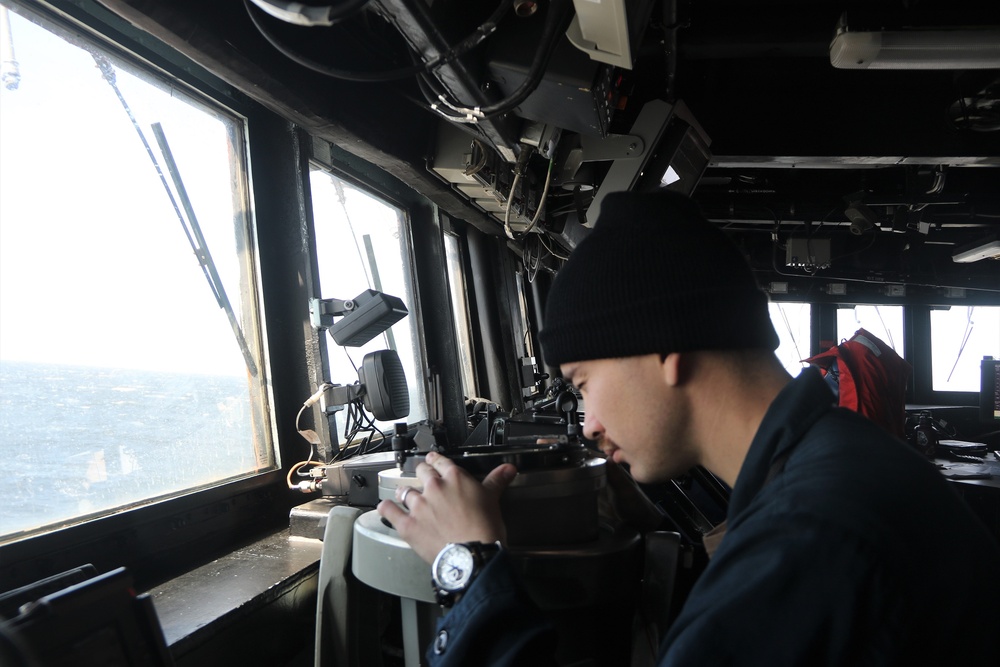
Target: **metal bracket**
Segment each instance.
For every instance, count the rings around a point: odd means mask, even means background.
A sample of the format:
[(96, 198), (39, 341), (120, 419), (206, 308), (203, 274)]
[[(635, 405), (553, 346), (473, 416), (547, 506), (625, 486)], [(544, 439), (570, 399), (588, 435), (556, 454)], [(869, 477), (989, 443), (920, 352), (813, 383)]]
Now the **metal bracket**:
[(354, 310), (358, 306), (355, 300), (326, 299), (310, 298), (309, 303), (310, 320), (314, 328), (324, 330), (332, 326), (334, 317), (344, 315)]
[[(587, 213), (588, 226), (593, 224), (599, 215), (601, 203), (606, 195), (612, 192), (629, 190), (642, 171), (646, 160), (617, 159), (612, 165), (596, 194)], [(652, 100), (646, 104), (640, 112), (632, 128), (633, 134), (641, 138), (645, 146), (656, 147), (674, 114), (675, 106), (661, 100)], [(647, 156), (646, 150), (638, 157)]]
[(582, 164), (586, 162), (639, 158), (645, 154), (646, 144), (642, 137), (634, 134), (627, 135), (609, 135), (604, 138), (582, 135), (578, 137), (579, 145), (569, 150), (562, 164), (560, 183), (573, 180)]

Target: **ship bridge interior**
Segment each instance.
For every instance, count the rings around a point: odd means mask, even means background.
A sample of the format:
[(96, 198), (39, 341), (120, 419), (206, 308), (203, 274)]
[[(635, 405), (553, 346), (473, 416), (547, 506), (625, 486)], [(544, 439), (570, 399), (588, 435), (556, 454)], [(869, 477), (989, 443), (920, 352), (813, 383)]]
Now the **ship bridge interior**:
[(901, 283), (934, 296), (996, 286), (996, 264), (977, 260), (995, 255), (1000, 206), (996, 190), (1000, 160), (1000, 75), (997, 68), (998, 10), (978, 3), (898, 0), (798, 3), (782, 0), (626, 1), (601, 4), (601, 10), (584, 14), (585, 3), (476, 0), (376, 0), (339, 3), (306, 2), (301, 17), (284, 16), (267, 0), (232, 0), (212, 3), (103, 0), (103, 5), (332, 145), (400, 178), (431, 198), (441, 210), (492, 234), (506, 234), (519, 252), (537, 253), (543, 267), (552, 269), (592, 225), (608, 191), (666, 186), (693, 195), (707, 216), (738, 240), (763, 284), (778, 283), (777, 291), (816, 291), (816, 278), (875, 294)]

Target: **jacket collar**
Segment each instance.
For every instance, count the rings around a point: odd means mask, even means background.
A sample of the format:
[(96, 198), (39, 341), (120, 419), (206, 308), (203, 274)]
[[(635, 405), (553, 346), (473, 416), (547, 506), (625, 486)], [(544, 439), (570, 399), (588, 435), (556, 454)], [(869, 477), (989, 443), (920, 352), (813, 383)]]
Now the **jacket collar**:
[(785, 386), (770, 405), (752, 442), (732, 493), (727, 517), (730, 521), (746, 508), (766, 483), (773, 466), (780, 467), (804, 434), (816, 421), (836, 405), (836, 398), (816, 368), (809, 367), (803, 370), (800, 375)]

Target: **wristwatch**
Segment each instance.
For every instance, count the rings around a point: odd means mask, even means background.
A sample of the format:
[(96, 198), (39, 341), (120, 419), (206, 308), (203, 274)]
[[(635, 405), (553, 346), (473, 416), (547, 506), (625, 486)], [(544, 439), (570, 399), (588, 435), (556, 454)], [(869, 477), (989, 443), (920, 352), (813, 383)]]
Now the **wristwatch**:
[(492, 543), (471, 542), (463, 543), (448, 543), (437, 555), (432, 565), (432, 580), (437, 600), (440, 605), (450, 607), (469, 586), (490, 559), (502, 550), (499, 541)]

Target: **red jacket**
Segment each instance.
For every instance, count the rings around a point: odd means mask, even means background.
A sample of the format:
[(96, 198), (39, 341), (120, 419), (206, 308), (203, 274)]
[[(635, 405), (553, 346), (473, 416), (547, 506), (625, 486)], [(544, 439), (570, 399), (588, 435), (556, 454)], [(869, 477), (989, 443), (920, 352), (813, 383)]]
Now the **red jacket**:
[(839, 405), (854, 410), (876, 422), (891, 433), (905, 439), (905, 398), (906, 386), (912, 371), (911, 365), (903, 359), (887, 344), (862, 328), (857, 331), (851, 339), (803, 361), (818, 366), (825, 377), (835, 362), (839, 389)]

